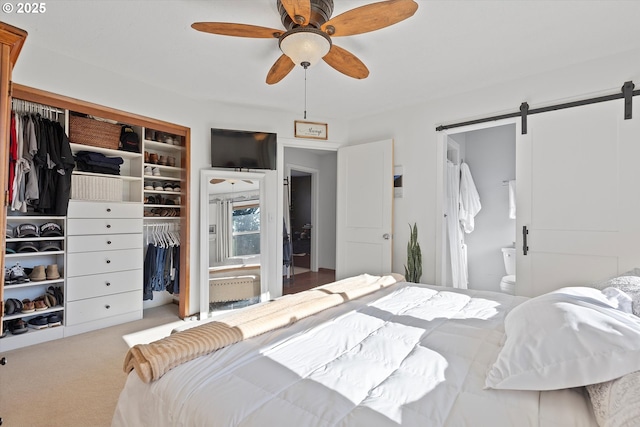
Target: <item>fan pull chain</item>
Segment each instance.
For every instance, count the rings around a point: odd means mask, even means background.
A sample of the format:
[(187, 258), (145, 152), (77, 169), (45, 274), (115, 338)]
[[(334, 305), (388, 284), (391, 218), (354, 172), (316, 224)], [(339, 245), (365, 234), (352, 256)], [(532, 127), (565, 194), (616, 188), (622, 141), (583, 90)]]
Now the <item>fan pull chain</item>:
[(305, 121), (307, 118), (307, 110), (306, 112), (307, 106), (307, 69), (310, 65), (310, 63), (306, 61), (305, 61), (300, 64), (303, 66), (304, 70), (304, 117)]

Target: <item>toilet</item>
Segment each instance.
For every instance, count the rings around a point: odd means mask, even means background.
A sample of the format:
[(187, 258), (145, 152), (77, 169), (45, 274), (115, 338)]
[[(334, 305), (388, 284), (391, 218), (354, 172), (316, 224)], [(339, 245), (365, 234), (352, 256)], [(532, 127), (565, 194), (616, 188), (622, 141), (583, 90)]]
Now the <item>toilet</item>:
[(516, 249), (513, 247), (508, 247), (506, 248), (502, 248), (503, 257), (505, 268), (507, 275), (503, 276), (500, 283), (500, 288), (502, 292), (510, 294), (515, 294), (515, 287), (516, 279), (515, 275), (516, 265)]

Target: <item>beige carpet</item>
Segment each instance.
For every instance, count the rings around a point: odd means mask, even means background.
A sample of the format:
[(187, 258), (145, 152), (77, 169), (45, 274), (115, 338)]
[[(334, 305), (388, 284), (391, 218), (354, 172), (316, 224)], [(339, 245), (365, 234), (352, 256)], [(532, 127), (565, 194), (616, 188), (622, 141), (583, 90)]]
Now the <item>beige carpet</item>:
[(15, 350), (0, 355), (7, 358), (7, 364), (0, 367), (0, 416), (5, 427), (93, 427), (110, 426), (116, 403), (126, 378), (122, 368), (125, 355), (130, 345), (150, 341), (168, 335), (176, 323), (185, 324), (177, 318), (178, 308), (174, 303), (146, 310), (142, 320)]

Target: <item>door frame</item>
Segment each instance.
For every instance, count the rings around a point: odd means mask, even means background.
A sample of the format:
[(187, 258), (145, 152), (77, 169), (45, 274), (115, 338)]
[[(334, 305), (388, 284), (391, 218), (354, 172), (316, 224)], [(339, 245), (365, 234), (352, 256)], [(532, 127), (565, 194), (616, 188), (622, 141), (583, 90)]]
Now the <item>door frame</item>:
[[(292, 183), (291, 178), (291, 173), (293, 170), (310, 174), (311, 178), (311, 193), (310, 197), (311, 201), (311, 221), (312, 227), (311, 231), (310, 248), (311, 252), (310, 257), (310, 270), (314, 272), (318, 272), (318, 241), (317, 237), (322, 230), (320, 224), (318, 223), (319, 213), (319, 190), (318, 175), (319, 171), (316, 169), (293, 164), (285, 164), (285, 174), (290, 185)], [(295, 270), (295, 263), (294, 265), (294, 272)]]
[(445, 263), (446, 259), (445, 252), (447, 247), (446, 236), (445, 205), (446, 207), (445, 194), (446, 175), (445, 177), (447, 154), (447, 142), (450, 137), (457, 134), (507, 125), (512, 124), (516, 124), (516, 138), (520, 127), (520, 123), (519, 118), (508, 118), (494, 121), (458, 127), (441, 131), (437, 133), (436, 164), (436, 192), (435, 205), (436, 213), (435, 236), (435, 285), (446, 286), (447, 280), (447, 269)]

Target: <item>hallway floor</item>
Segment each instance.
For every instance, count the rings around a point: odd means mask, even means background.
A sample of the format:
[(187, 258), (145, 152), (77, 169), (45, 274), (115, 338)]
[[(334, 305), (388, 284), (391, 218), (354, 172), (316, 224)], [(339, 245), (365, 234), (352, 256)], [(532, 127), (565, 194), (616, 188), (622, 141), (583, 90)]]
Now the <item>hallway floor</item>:
[(335, 270), (321, 268), (316, 272), (309, 271), (295, 275), (290, 279), (283, 278), (283, 295), (292, 294), (310, 289), (314, 287), (333, 282), (335, 281)]

